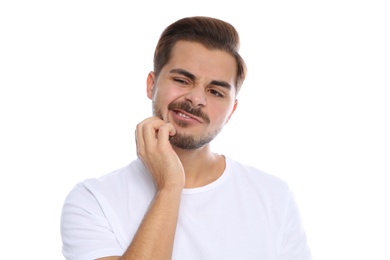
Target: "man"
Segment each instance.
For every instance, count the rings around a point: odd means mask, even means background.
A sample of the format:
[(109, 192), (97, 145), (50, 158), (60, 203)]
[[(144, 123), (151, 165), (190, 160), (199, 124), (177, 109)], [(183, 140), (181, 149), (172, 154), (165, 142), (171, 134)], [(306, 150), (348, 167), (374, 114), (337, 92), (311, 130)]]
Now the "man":
[(64, 204), (61, 222), (64, 256), (68, 259), (177, 259), (181, 260), (198, 259), (246, 259), (311, 259), (304, 232), (301, 224), (298, 210), (291, 193), (285, 182), (275, 177), (211, 151), (210, 143), (230, 119), (237, 106), (237, 96), (246, 74), (246, 66), (238, 52), (239, 44), (239, 35), (233, 26), (221, 20), (208, 17), (188, 17), (179, 20), (167, 27), (162, 34), (156, 48), (154, 58), (154, 71), (149, 73), (147, 79), (147, 95), (152, 100), (153, 116), (142, 121), (136, 126), (137, 159), (125, 167), (99, 178), (86, 180), (80, 183), (70, 192)]

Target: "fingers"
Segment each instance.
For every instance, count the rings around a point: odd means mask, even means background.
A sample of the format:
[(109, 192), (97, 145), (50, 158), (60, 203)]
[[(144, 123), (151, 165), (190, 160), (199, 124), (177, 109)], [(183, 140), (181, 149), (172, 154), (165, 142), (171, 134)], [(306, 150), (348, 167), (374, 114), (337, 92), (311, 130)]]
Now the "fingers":
[(184, 169), (178, 156), (170, 144), (169, 137), (177, 133), (172, 124), (165, 122), (159, 118), (155, 117), (151, 117), (146, 119), (137, 125), (136, 131), (137, 153), (138, 157), (142, 160), (148, 171), (152, 177), (156, 185), (159, 190), (169, 187), (178, 187), (183, 188), (185, 182)]
[[(176, 130), (171, 123), (166, 123), (162, 125), (161, 125), (158, 131), (157, 135), (157, 139), (163, 141), (169, 141), (169, 136), (172, 136), (176, 134)], [(164, 144), (164, 142), (161, 143)]]
[(149, 152), (153, 152), (153, 150), (158, 149), (165, 148), (168, 144), (170, 148), (169, 137), (171, 135), (175, 135), (176, 131), (171, 123), (167, 123), (159, 118), (155, 117), (151, 117), (146, 119), (137, 125), (136, 131), (136, 135), (137, 151), (142, 154)]

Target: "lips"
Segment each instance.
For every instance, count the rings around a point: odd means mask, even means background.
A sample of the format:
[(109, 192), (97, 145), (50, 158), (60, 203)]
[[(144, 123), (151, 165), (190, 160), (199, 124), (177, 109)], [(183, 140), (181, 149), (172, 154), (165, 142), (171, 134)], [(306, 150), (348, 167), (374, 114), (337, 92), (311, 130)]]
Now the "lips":
[(195, 116), (191, 114), (184, 112), (180, 110), (173, 110), (174, 113), (180, 117), (182, 117), (184, 119), (192, 119), (197, 121), (202, 122), (201, 118)]
[(181, 112), (177, 111), (175, 111), (177, 115), (178, 113), (178, 115), (183, 117), (186, 118), (191, 118), (191, 117)]
[(175, 103), (171, 103), (168, 105), (168, 109), (174, 112), (177, 116), (178, 117), (184, 120), (190, 120), (192, 119), (201, 122), (211, 123), (209, 117), (200, 109), (202, 108), (195, 108), (191, 106), (188, 102), (173, 102)]

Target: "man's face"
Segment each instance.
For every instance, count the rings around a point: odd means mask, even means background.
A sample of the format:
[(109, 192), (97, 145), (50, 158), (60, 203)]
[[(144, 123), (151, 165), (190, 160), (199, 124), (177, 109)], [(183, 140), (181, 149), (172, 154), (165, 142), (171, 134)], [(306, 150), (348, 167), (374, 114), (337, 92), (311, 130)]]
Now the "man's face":
[(228, 121), (235, 109), (237, 104), (235, 87), (236, 65), (235, 59), (228, 53), (218, 50), (210, 50), (198, 43), (183, 41), (178, 41), (173, 49), (171, 59), (163, 68), (158, 78), (152, 73), (149, 74), (147, 88), (148, 97), (153, 100), (153, 114), (165, 121), (172, 123), (178, 133), (170, 139), (172, 145), (176, 146), (183, 149), (197, 149), (210, 142), (221, 130)]

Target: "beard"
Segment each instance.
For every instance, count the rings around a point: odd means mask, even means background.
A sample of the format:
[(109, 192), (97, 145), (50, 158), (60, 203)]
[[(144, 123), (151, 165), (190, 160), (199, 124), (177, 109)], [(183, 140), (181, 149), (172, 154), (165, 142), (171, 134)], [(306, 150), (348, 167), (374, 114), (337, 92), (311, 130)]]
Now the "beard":
[[(195, 136), (177, 132), (174, 136), (170, 136), (169, 140), (171, 144), (179, 148), (187, 150), (192, 150), (200, 148), (209, 143), (218, 135), (222, 128), (220, 128), (214, 131), (206, 133), (198, 136)], [(187, 102), (173, 102), (168, 105), (168, 109), (171, 110), (179, 109), (203, 119), (205, 123), (209, 124), (210, 120), (208, 116), (199, 108), (194, 108)], [(164, 121), (161, 110), (157, 106), (153, 100), (153, 115), (160, 118)], [(179, 122), (178, 125), (184, 128), (188, 127), (188, 124)]]
[(205, 135), (194, 137), (196, 136), (192, 136), (185, 134), (178, 133), (175, 135), (170, 137), (170, 143), (175, 146), (182, 149), (189, 150), (194, 150), (202, 147), (210, 142), (215, 138), (218, 133), (219, 132), (212, 132), (214, 133), (209, 133)]

